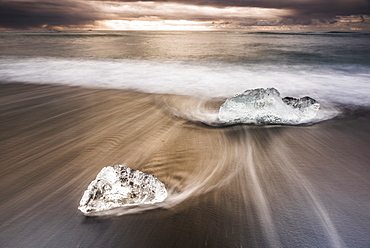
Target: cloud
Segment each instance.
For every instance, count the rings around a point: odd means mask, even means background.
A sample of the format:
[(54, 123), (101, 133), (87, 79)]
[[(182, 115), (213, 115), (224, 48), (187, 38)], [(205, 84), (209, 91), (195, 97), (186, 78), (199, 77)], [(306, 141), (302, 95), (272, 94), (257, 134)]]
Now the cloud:
[(16, 0), (14, 1), (4, 0), (0, 2), (0, 27), (9, 28), (35, 28), (47, 25), (48, 26), (63, 26), (84, 24), (88, 23), (92, 23), (98, 18), (100, 18), (100, 14), (91, 2), (87, 1), (73, 1), (65, 0), (61, 1), (53, 0), (47, 0), (31, 1), (27, 0), (21, 1)]
[[(318, 13), (328, 15), (340, 15), (363, 14), (370, 14), (370, 0), (296, 0), (144, 0), (140, 2), (175, 3), (179, 3), (188, 5), (207, 6), (222, 8), (229, 7), (253, 7), (262, 8), (285, 9), (295, 10), (297, 12), (309, 14), (314, 14)], [(134, 2), (136, 1), (119, 0), (117, 2)]]
[[(142, 1), (142, 3), (176, 3), (197, 6), (205, 6), (219, 8), (242, 7), (246, 8), (248, 7), (264, 9), (284, 10), (290, 14), (285, 16), (285, 18), (290, 20), (293, 24), (295, 20), (297, 24), (306, 23), (314, 18), (327, 19), (332, 19), (338, 16), (361, 15), (370, 15), (370, 0), (159, 0), (161, 1), (154, 0)], [(118, 1), (116, 2), (122, 2), (127, 3), (130, 1)], [(167, 10), (163, 9), (164, 13)]]
[(182, 19), (191, 20), (219, 20), (220, 18), (225, 19), (241, 19), (250, 17), (257, 18), (275, 18), (290, 14), (289, 11), (277, 9), (268, 9), (245, 7), (236, 7), (218, 8), (210, 6), (185, 5), (183, 4), (167, 3), (141, 2), (123, 3), (119, 4), (110, 2), (108, 5), (106, 1), (105, 4), (101, 4), (100, 8), (104, 12), (109, 14), (109, 18), (114, 19), (121, 19), (126, 20), (134, 18), (146, 18), (148, 19), (153, 18), (165, 20), (184, 20)]
[[(112, 21), (145, 21), (186, 20), (190, 22), (202, 22), (209, 21), (211, 28), (244, 28), (250, 26), (312, 26), (331, 26), (358, 25), (368, 30), (370, 25), (367, 17), (370, 13), (370, 0), (248, 0), (184, 0), (158, 1), (154, 0), (148, 1), (92, 0), (0, 0), (0, 28), (21, 29), (36, 28), (65, 27), (70, 28), (91, 26), (97, 23)], [(347, 19), (353, 20), (360, 18), (363, 22), (343, 21)]]

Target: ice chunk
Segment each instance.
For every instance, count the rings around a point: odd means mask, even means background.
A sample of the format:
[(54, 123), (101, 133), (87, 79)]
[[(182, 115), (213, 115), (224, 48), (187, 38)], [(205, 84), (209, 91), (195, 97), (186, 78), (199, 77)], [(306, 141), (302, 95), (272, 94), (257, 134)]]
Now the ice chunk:
[(315, 117), (320, 106), (317, 101), (307, 96), (299, 99), (289, 97), (281, 98), (279, 91), (274, 88), (263, 89), (262, 87), (257, 89), (247, 90), (243, 93), (230, 98), (225, 101), (220, 108), (218, 116), (220, 122), (227, 124), (243, 123), (264, 124), (296, 124), (309, 122), (313, 118)]
[(80, 203), (79, 209), (86, 215), (100, 211), (108, 210), (119, 207), (146, 204), (150, 204), (164, 201), (168, 195), (164, 184), (158, 180), (155, 176), (144, 173), (138, 170), (134, 170), (121, 165), (115, 165), (114, 167), (110, 166), (103, 168), (97, 176), (95, 180), (92, 181), (84, 193)]

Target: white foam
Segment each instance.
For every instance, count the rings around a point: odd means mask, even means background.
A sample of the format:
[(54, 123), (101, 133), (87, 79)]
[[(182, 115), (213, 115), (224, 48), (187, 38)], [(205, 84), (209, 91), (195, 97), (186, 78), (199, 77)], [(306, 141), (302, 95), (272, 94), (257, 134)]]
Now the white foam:
[(11, 82), (22, 82), (71, 85), (76, 86), (113, 88), (122, 89), (130, 89), (153, 93), (163, 93), (187, 95), (210, 98), (211, 97), (229, 97), (248, 89), (274, 87), (280, 90), (282, 96), (292, 96), (301, 97), (309, 95), (320, 102), (324, 100), (359, 105), (370, 105), (370, 74), (363, 68), (351, 70), (337, 70), (330, 67), (294, 66), (266, 65), (249, 65), (220, 63), (198, 62), (162, 61), (134, 60), (107, 60), (40, 57), (36, 58), (2, 57), (0, 61), (0, 81)]

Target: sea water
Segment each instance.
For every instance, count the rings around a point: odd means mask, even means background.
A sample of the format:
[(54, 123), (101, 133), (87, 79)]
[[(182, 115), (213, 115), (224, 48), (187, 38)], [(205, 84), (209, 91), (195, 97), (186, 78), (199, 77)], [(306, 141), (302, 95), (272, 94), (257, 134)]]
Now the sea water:
[(135, 90), (152, 93), (162, 93), (188, 95), (204, 98), (224, 98), (231, 97), (248, 89), (273, 87), (279, 90), (282, 96), (302, 97), (308, 95), (320, 102), (325, 102), (366, 106), (370, 106), (370, 32), (189, 32), (98, 31), (40, 32), (17, 32), (1, 31), (0, 36), (0, 82), (14, 82), (71, 85)]

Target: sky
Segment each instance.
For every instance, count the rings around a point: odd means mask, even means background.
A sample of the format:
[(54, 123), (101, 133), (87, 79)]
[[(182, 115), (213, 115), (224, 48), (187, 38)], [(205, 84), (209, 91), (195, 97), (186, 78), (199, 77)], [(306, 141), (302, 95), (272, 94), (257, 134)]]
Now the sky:
[(370, 31), (370, 0), (188, 0), (136, 1), (114, 0), (0, 0), (0, 30), (146, 30), (299, 30), (333, 30), (344, 31), (363, 30)]

